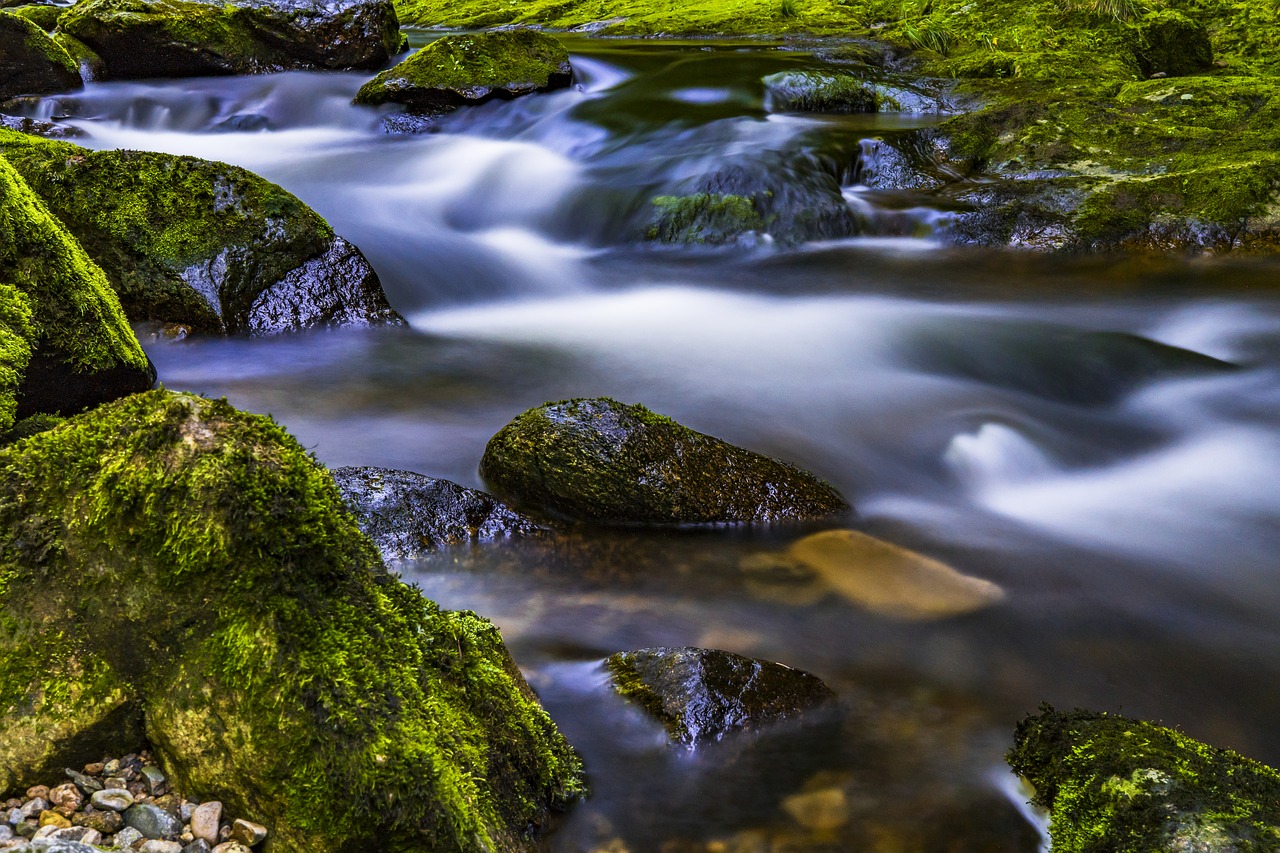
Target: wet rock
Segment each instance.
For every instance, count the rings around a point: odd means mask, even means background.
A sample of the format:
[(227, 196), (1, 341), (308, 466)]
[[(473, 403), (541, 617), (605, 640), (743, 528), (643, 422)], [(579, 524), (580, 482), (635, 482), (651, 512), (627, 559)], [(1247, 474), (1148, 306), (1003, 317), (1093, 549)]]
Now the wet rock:
[(144, 766), (141, 771), (141, 775), (145, 782), (147, 787), (147, 792), (154, 797), (160, 797), (167, 793), (169, 788), (167, 779), (164, 774), (159, 768), (152, 766)]
[(99, 849), (84, 842), (64, 839), (50, 838), (33, 840), (28, 847), (20, 848), (21, 853), (99, 853)]
[(182, 853), (183, 845), (177, 841), (163, 840), (148, 840), (141, 845), (138, 849), (139, 853)]
[(139, 830), (145, 838), (151, 839), (174, 840), (182, 833), (182, 825), (179, 819), (158, 806), (148, 803), (133, 805), (123, 813), (125, 825)]
[(793, 466), (694, 431), (638, 405), (627, 405), (603, 397), (547, 403), (521, 414), (489, 440), (479, 470), (498, 495), (551, 514), (578, 520), (613, 523), (693, 524), (797, 521), (834, 516), (851, 511), (848, 504), (831, 485)]
[(93, 793), (91, 800), (93, 806), (98, 809), (123, 812), (133, 805), (134, 799), (127, 789), (107, 789)]
[(39, 815), (38, 821), (41, 828), (51, 826), (58, 829), (71, 827), (72, 825), (68, 819), (59, 813), (51, 810), (44, 810)]
[(940, 164), (945, 158), (945, 141), (931, 131), (895, 136), (892, 142), (883, 139), (871, 138), (861, 140), (854, 176), (855, 182), (872, 189), (889, 190), (923, 190), (936, 189), (945, 182), (937, 176)]
[(61, 14), (66, 11), (66, 7), (59, 5), (25, 5), (8, 8), (8, 12), (31, 21), (47, 33), (51, 33), (56, 27)]
[(138, 830), (131, 827), (126, 827), (116, 832), (114, 840), (116, 847), (122, 850), (128, 850), (144, 840), (144, 836)]
[(856, 604), (877, 613), (905, 620), (923, 620), (944, 618), (985, 608), (1005, 599), (1004, 591), (997, 585), (982, 579), (964, 575), (936, 560), (853, 530), (828, 530), (802, 538), (788, 548), (784, 556), (812, 570), (827, 587)]
[(57, 44), (35, 23), (17, 15), (3, 14), (0, 18), (0, 100), (19, 95), (36, 95), (70, 91), (82, 88), (82, 81), (76, 64), (63, 48)]
[(199, 838), (188, 844), (182, 848), (182, 853), (211, 853), (213, 847), (204, 838)]
[(652, 199), (654, 214), (646, 233), (647, 239), (665, 243), (717, 245), (748, 242), (749, 237), (765, 230), (765, 220), (757, 208), (754, 198), (722, 193), (696, 193), (684, 196), (657, 196)]
[(488, 494), (463, 487), (449, 481), (432, 478), (411, 472), (371, 467), (345, 467), (333, 470), (334, 479), (365, 534), (371, 538), (385, 559), (410, 559), (432, 549), (472, 541), (489, 541), (538, 533), (538, 527), (528, 518), (511, 510)]
[(765, 77), (766, 109), (777, 112), (875, 113), (880, 109), (881, 98), (876, 86), (870, 81), (848, 72), (784, 71)]
[(104, 835), (110, 835), (119, 831), (123, 827), (122, 809), (118, 810), (112, 809), (103, 809), (90, 812), (80, 812), (72, 817), (73, 824), (93, 829)]
[(1051, 812), (1050, 835), (1054, 852), (1081, 853), (1098, 848), (1096, 839), (1124, 839), (1125, 850), (1213, 851), (1277, 849), (1280, 844), (1280, 772), (1231, 751), (1208, 746), (1170, 728), (1115, 715), (1078, 710), (1061, 714), (1047, 705), (1018, 725), (1008, 760), (1011, 768), (1034, 786), (1033, 802)]
[(223, 5), (181, 0), (90, 0), (75, 5), (60, 21), (60, 28), (92, 49), (102, 60), (105, 79), (128, 79), (265, 73), (289, 69), (376, 69), (400, 49), (399, 23), (390, 0), (271, 0), (243, 0)]
[(605, 663), (617, 692), (640, 705), (661, 722), (674, 740), (690, 746), (717, 740), (734, 731), (754, 731), (781, 720), (793, 718), (834, 700), (834, 693), (814, 675), (776, 663), (749, 658), (723, 651), (687, 647), (645, 649), (614, 654)]
[(216, 844), (218, 839), (218, 832), (223, 808), (221, 802), (211, 801), (198, 805), (193, 809), (190, 819), (190, 826), (191, 832), (195, 839), (202, 840), (210, 845)]
[(405, 105), (415, 112), (437, 114), (495, 99), (505, 99), (567, 87), (572, 74), (567, 51), (555, 38), (532, 30), (503, 31), (446, 36), (437, 40), (364, 85), (356, 95), (354, 103), (368, 105), (392, 103)]
[[(225, 791), (233, 811), (271, 827), (270, 842), (283, 850), (392, 849), (507, 849), (582, 790), (578, 760), (534, 698), (491, 624), (470, 613), (443, 611), (389, 574), (346, 510), (329, 473), (275, 423), (193, 395), (156, 391), (127, 398), (0, 451), (0, 530), (27, 532), (0, 538), (0, 576), (6, 583), (0, 616), (14, 630), (0, 637), (0, 657), (30, 661), (29, 682), (14, 687), (31, 700), (0, 715), (0, 750), (60, 731), (51, 748), (75, 752), (76, 765), (104, 754), (99, 734), (80, 722), (62, 696), (99, 697), (106, 686), (135, 685), (131, 698), (164, 771), (181, 791)], [(145, 803), (128, 809), (126, 820), (152, 835), (175, 837), (182, 827), (159, 806)], [(25, 770), (22, 750), (0, 765), (0, 775)], [(36, 630), (32, 614), (57, 622), (67, 634)], [(121, 775), (139, 774), (145, 763), (135, 756), (122, 762)]]
[(254, 847), (265, 840), (268, 834), (266, 827), (243, 819), (236, 819), (232, 827), (231, 840), (242, 844), (248, 847)]
[(50, 790), (49, 799), (55, 810), (66, 816), (79, 809), (85, 798), (74, 783), (65, 783)]
[(1133, 46), (1134, 54), (1144, 75), (1150, 77), (1158, 73), (1167, 76), (1179, 76), (1197, 74), (1213, 67), (1214, 61), (1212, 48), (1207, 30), (1178, 11), (1165, 9), (1147, 14), (1135, 29)]
[(0, 131), (0, 149), (87, 250), (104, 268), (130, 320), (180, 323), (196, 331), (269, 334), (319, 326), (394, 324), (403, 322), (388, 304), (375, 273), (357, 248), (336, 235), (321, 217), (291, 194), (244, 169), (197, 158), (136, 151), (89, 151), (70, 144)]

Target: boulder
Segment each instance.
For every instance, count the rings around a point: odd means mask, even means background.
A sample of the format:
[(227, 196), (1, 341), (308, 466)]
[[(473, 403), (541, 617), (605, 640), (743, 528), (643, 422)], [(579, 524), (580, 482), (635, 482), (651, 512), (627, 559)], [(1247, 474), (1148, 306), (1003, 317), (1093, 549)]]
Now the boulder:
[(1079, 710), (1063, 714), (1046, 705), (1017, 725), (1014, 745), (1007, 757), (1011, 768), (1034, 786), (1033, 803), (1051, 812), (1050, 836), (1054, 853), (1079, 853), (1109, 851), (1257, 851), (1280, 849), (1280, 772), (1234, 752), (1209, 746), (1169, 728), (1116, 715)]
[(766, 106), (771, 112), (875, 113), (881, 109), (881, 97), (875, 84), (855, 74), (839, 71), (784, 71), (763, 78), (766, 95)]
[(466, 488), (452, 482), (411, 472), (373, 467), (344, 467), (333, 470), (333, 475), (341, 493), (364, 533), (374, 542), (385, 560), (411, 559), (433, 549), (473, 541), (482, 542), (534, 534), (540, 529), (529, 519), (513, 511), (486, 493)]
[(66, 51), (52, 40), (39, 25), (24, 17), (7, 13), (0, 13), (0, 100), (19, 95), (42, 95), (79, 89), (83, 85), (75, 62)]
[(743, 241), (765, 229), (765, 222), (758, 209), (754, 198), (722, 193), (695, 193), (690, 195), (678, 196), (665, 195), (652, 198), (653, 216), (645, 234), (648, 240), (666, 243), (718, 245)]
[(52, 121), (12, 115), (0, 114), (0, 128), (7, 130), (56, 139), (65, 139), (85, 137), (89, 134), (75, 126)]
[(1144, 75), (1148, 76), (1159, 73), (1169, 76), (1182, 76), (1202, 73), (1213, 66), (1214, 57), (1207, 29), (1179, 12), (1168, 8), (1147, 14), (1135, 28), (1133, 46), (1134, 55)]
[(831, 485), (796, 467), (694, 431), (639, 405), (627, 405), (604, 397), (547, 403), (521, 414), (489, 440), (480, 465), (480, 474), (501, 498), (557, 516), (595, 522), (622, 523), (693, 524), (796, 521), (829, 517), (849, 512), (850, 506)]
[(67, 7), (59, 5), (25, 5), (9, 8), (8, 12), (31, 21), (47, 33), (52, 31), (56, 28), (58, 20)]
[(391, 103), (406, 105), (412, 111), (433, 114), (448, 112), (462, 106), (477, 105), (496, 98), (505, 99), (567, 87), (572, 80), (568, 52), (555, 38), (532, 30), (505, 31), (444, 36), (365, 84), (356, 95), (354, 103), (368, 105)]
[(376, 69), (400, 50), (399, 23), (390, 0), (242, 0), (227, 4), (192, 0), (89, 0), (75, 5), (60, 21), (60, 28), (89, 47), (102, 59), (105, 79), (128, 79), (265, 73), (289, 69)]
[(0, 435), (8, 431), (15, 421), (38, 414), (71, 414), (114, 398), (150, 388), (156, 379), (154, 369), (139, 345), (104, 274), (7, 161), (0, 156)]
[(138, 151), (90, 151), (73, 145), (0, 130), (0, 149), (107, 273), (130, 321), (180, 322), (196, 331), (265, 334), (322, 326), (370, 325), (403, 322), (387, 303), (378, 278), (357, 248), (334, 234), (327, 222), (292, 194), (244, 169), (198, 158)]
[(662, 723), (673, 740), (690, 746), (709, 741), (716, 741), (733, 732), (758, 730), (772, 723), (792, 718), (835, 700), (832, 692), (817, 676), (779, 664), (750, 658), (725, 651), (687, 647), (646, 649), (617, 653), (605, 663), (616, 691), (635, 702)]
[(46, 767), (53, 751), (73, 766), (114, 753), (100, 742), (104, 713), (72, 715), (90, 699), (121, 692), (132, 725), (145, 724), (146, 738), (174, 787), (270, 825), (268, 845), (277, 850), (431, 849), (469, 851), (513, 849), (546, 815), (583, 791), (578, 760), (531, 693), (493, 625), (469, 612), (446, 612), (388, 574), (371, 542), (360, 533), (329, 474), (271, 419), (239, 412), (225, 402), (156, 390), (125, 398), (0, 451), (0, 670), (0, 791), (16, 789)]

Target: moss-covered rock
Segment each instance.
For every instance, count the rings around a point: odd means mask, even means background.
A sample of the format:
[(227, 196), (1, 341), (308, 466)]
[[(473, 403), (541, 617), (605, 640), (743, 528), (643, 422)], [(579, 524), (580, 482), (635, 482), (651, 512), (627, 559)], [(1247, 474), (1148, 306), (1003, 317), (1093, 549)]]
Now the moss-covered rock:
[(26, 5), (13, 7), (7, 10), (10, 13), (30, 20), (46, 32), (51, 32), (56, 28), (58, 20), (67, 7), (58, 5)]
[(880, 108), (880, 95), (874, 84), (859, 76), (848, 72), (786, 71), (767, 76), (763, 80), (766, 91), (766, 104), (771, 110), (780, 111), (846, 113), (876, 113)]
[(271, 2), (208, 3), (197, 0), (88, 0), (74, 6), (60, 21), (61, 28), (101, 56), (107, 79), (125, 79), (261, 73), (293, 68), (344, 69), (371, 69), (379, 67), (400, 49), (399, 23), (390, 0), (278, 0)]
[(717, 245), (738, 241), (751, 234), (764, 231), (765, 223), (753, 198), (724, 193), (697, 193), (684, 196), (657, 196), (652, 199), (654, 212), (646, 232), (647, 239), (664, 243)]
[(754, 659), (719, 650), (686, 647), (645, 649), (614, 654), (605, 662), (615, 689), (622, 695), (642, 706), (665, 726), (672, 739), (690, 746), (719, 739), (732, 732), (758, 730), (774, 722), (797, 717), (836, 698), (830, 689), (815, 675), (772, 662)]
[(1233, 752), (1208, 746), (1172, 729), (1119, 716), (1078, 710), (1064, 714), (1045, 706), (1019, 724), (1008, 760), (1011, 767), (1035, 787), (1034, 803), (1051, 812), (1050, 834), (1054, 853), (1145, 853), (1149, 851), (1230, 851), (1250, 853), (1280, 849), (1280, 772)]
[(357, 92), (355, 103), (369, 105), (397, 103), (423, 113), (444, 113), (462, 106), (479, 104), (495, 98), (507, 99), (568, 86), (572, 79), (567, 50), (553, 37), (530, 30), (507, 31), (446, 36), (437, 40), (367, 83)]
[(129, 326), (105, 276), (4, 157), (0, 156), (0, 432), (6, 431), (15, 420), (40, 412), (70, 414), (126, 394), (151, 388), (156, 374)]
[(384, 559), (411, 559), (433, 549), (474, 541), (482, 542), (535, 534), (539, 529), (530, 519), (513, 511), (489, 495), (451, 482), (411, 472), (372, 467), (344, 467), (333, 470), (334, 479), (363, 532), (375, 543)]
[(335, 236), (326, 221), (287, 191), (239, 167), (191, 157), (136, 151), (92, 151), (70, 144), (0, 130), (0, 153), (4, 153), (107, 273), (131, 321), (179, 322), (201, 331), (266, 334), (324, 325), (364, 325), (402, 322), (387, 303), (376, 274), (355, 247)]
[(797, 521), (848, 513), (850, 506), (831, 485), (789, 464), (735, 446), (683, 426), (640, 405), (627, 405), (603, 397), (548, 403), (522, 413), (489, 441), (480, 465), (480, 474), (500, 496), (554, 515), (595, 522), (685, 524)]
[(37, 769), (20, 747), (36, 736), (52, 741), (69, 764), (98, 759), (104, 752), (91, 731), (112, 707), (132, 710), (174, 784), (195, 797), (218, 799), (272, 827), (272, 850), (507, 850), (582, 789), (578, 760), (539, 706), (490, 623), (468, 612), (445, 612), (387, 574), (372, 544), (358, 530), (329, 474), (271, 420), (238, 412), (225, 402), (159, 391), (129, 397), (0, 450), (0, 672), (0, 787), (11, 790)]
[(62, 47), (55, 43), (38, 24), (25, 17), (9, 13), (0, 13), (0, 100), (17, 95), (36, 95), (70, 91), (83, 86), (76, 64)]
[(1135, 29), (1134, 52), (1140, 67), (1145, 75), (1160, 74), (1171, 76), (1190, 75), (1206, 71), (1213, 66), (1213, 54), (1208, 32), (1205, 27), (1177, 11), (1167, 9), (1147, 14)]

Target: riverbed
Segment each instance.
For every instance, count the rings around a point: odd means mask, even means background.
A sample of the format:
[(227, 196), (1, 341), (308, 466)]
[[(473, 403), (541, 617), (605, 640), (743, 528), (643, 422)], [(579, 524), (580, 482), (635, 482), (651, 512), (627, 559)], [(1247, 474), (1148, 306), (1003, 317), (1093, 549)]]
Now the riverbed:
[[(1274, 260), (1057, 256), (950, 246), (947, 223), (961, 212), (927, 189), (883, 189), (862, 182), (878, 144), (902, 140), (937, 121), (933, 115), (812, 116), (770, 112), (761, 77), (821, 64), (810, 47), (770, 42), (569, 39), (575, 86), (561, 92), (463, 110), (424, 134), (385, 133), (387, 112), (348, 104), (367, 74), (293, 72), (259, 77), (98, 84), (40, 105), (88, 131), (84, 144), (198, 155), (247, 167), (295, 192), (365, 252), (409, 327), (321, 332), (261, 340), (145, 337), (165, 387), (227, 397), (241, 409), (271, 413), (325, 464), (398, 467), (482, 488), (476, 469), (487, 439), (517, 413), (548, 400), (601, 395), (644, 404), (689, 426), (815, 471), (854, 503), (857, 528), (1001, 586), (1005, 599), (979, 613), (913, 622), (871, 612), (808, 578), (762, 577), (751, 568), (810, 530), (590, 531), (558, 551), (511, 543), (448, 550), (396, 568), (434, 600), (492, 617), (549, 711), (583, 756), (594, 792), (543, 841), (547, 851), (752, 850), (1037, 851), (1043, 827), (1002, 762), (1016, 721), (1045, 701), (1156, 720), (1280, 766), (1280, 584), (1280, 309)], [(599, 661), (613, 651), (680, 644), (721, 648), (813, 671), (841, 696), (837, 714), (689, 750), (668, 746), (660, 730), (608, 690)], [(655, 196), (692, 191), (726, 168), (793, 186), (835, 181), (854, 227), (742, 238), (723, 245), (661, 245), (650, 240)]]

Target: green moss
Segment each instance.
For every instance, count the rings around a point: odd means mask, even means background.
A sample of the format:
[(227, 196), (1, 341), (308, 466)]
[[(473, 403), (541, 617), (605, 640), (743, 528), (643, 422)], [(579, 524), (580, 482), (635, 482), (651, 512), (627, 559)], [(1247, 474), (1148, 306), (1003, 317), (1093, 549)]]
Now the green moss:
[(569, 84), (569, 63), (567, 50), (553, 37), (530, 30), (509, 31), (445, 36), (435, 41), (364, 85), (356, 95), (355, 103), (372, 105), (389, 102), (405, 103), (418, 108), (445, 110), (470, 102), (478, 102), (492, 93), (522, 94)]
[[(344, 506), (331, 476), (273, 421), (190, 395), (153, 392), (127, 398), (0, 450), (0, 528), (16, 533), (0, 542), (0, 612), (7, 621), (3, 659), (26, 642), (30, 659), (0, 671), (0, 696), (21, 697), (38, 690), (49, 647), (37, 645), (51, 624), (63, 632), (59, 644), (95, 653), (119, 683), (132, 685), (146, 714), (147, 734), (174, 780), (194, 796), (219, 799), (271, 826), (276, 850), (506, 850), (542, 820), (548, 807), (562, 805), (582, 792), (579, 762), (540, 707), (507, 654), (493, 625), (469, 613), (448, 613), (390, 576)], [(27, 711), (7, 717), (2, 725), (17, 726), (42, 712), (19, 703)]]
[(1280, 842), (1280, 772), (1227, 750), (1216, 749), (1168, 728), (1118, 716), (1082, 711), (1059, 713), (1045, 706), (1019, 724), (1008, 760), (1012, 768), (1035, 787), (1034, 802), (1052, 813), (1050, 832), (1054, 853), (1143, 853), (1167, 850), (1231, 850), (1247, 853), (1275, 850)]
[(78, 39), (64, 32), (59, 31), (52, 35), (53, 40), (66, 50), (68, 54), (80, 69), (87, 70), (89, 74), (89, 79), (101, 79), (104, 75), (104, 66), (98, 54)]
[[(68, 143), (0, 130), (0, 149), (107, 272), (131, 320), (180, 321), (204, 330), (240, 329), (257, 295), (291, 270), (323, 251), (334, 235), (328, 223), (289, 192), (241, 168), (191, 157), (136, 151), (90, 151)], [(201, 292), (187, 282), (200, 282), (200, 268), (220, 258), (226, 263), (226, 279), (217, 293)]]
[(25, 295), (10, 283), (0, 280), (0, 436), (14, 426), (17, 407), (17, 396), (31, 353), (32, 330), (30, 305)]
[(647, 238), (654, 241), (683, 244), (720, 244), (728, 242), (750, 232), (763, 230), (766, 224), (753, 199), (737, 195), (714, 193), (699, 193), (685, 196), (659, 196), (652, 199), (655, 216), (647, 231)]
[[(22, 293), (30, 308), (31, 350), (67, 363), (73, 371), (84, 374), (126, 368), (150, 374), (150, 366), (128, 324), (105, 275), (29, 187), (9, 161), (0, 156), (0, 280)], [(6, 318), (12, 318), (19, 309), (7, 309)], [(14, 320), (8, 319), (11, 332)]]
[(880, 95), (875, 85), (854, 74), (837, 72), (787, 71), (765, 77), (763, 83), (776, 108), (804, 112), (873, 113), (880, 108)]
[(47, 32), (53, 32), (62, 13), (66, 11), (66, 7), (50, 5), (35, 5), (33, 6), (19, 6), (4, 10), (5, 12), (25, 18)]

